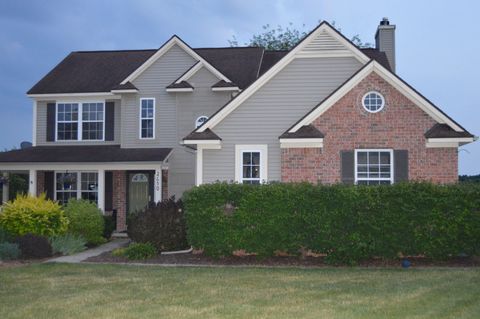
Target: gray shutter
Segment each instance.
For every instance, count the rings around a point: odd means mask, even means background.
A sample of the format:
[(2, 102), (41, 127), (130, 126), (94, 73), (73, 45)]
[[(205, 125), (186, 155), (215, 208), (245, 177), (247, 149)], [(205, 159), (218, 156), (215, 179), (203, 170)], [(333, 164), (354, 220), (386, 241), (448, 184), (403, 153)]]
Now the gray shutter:
[(44, 187), (45, 187), (44, 191), (46, 194), (47, 199), (49, 199), (53, 200), (54, 198), (54, 172), (52, 171), (45, 171), (44, 180)]
[(104, 200), (105, 206), (105, 211), (112, 211), (113, 209), (113, 172), (111, 171), (105, 171), (105, 202)]
[(397, 182), (408, 181), (408, 150), (394, 150), (394, 182)]
[(354, 176), (354, 151), (342, 151), (340, 152), (341, 162), (341, 179), (342, 183), (347, 184), (354, 184), (355, 179)]
[(106, 102), (105, 107), (105, 141), (113, 141), (114, 139), (114, 112), (115, 114), (114, 102)]
[(47, 106), (47, 141), (55, 141), (55, 132), (56, 112), (56, 104), (54, 103), (48, 103)]

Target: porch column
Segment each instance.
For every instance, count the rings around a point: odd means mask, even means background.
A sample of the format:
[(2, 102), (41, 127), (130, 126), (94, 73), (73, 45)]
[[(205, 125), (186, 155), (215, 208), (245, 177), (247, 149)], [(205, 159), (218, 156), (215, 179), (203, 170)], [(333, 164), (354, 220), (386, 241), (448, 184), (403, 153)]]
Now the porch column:
[(98, 186), (97, 184), (98, 192), (98, 207), (104, 214), (105, 210), (105, 170), (99, 168), (98, 173)]
[(33, 196), (37, 196), (37, 171), (32, 169), (30, 170), (29, 171), (29, 195)]
[(161, 201), (162, 201), (162, 171), (161, 167), (155, 170), (154, 183), (154, 202), (157, 203)]
[[(8, 182), (6, 182), (2, 184), (2, 199), (3, 203), (4, 203), (8, 202), (9, 196), (9, 186)], [(6, 181), (8, 178), (8, 173), (3, 173), (3, 177), (5, 178)]]

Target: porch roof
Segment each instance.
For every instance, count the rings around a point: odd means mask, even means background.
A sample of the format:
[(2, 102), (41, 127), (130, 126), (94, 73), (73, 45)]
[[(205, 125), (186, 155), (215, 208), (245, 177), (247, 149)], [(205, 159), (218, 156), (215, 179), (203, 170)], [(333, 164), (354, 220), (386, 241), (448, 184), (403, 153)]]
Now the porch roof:
[(25, 149), (15, 150), (4, 152), (0, 152), (0, 163), (83, 163), (81, 162), (89, 163), (100, 162), (98, 163), (113, 162), (162, 162), (167, 159), (172, 150), (171, 148), (121, 148), (120, 145), (82, 145), (80, 146), (38, 146)]

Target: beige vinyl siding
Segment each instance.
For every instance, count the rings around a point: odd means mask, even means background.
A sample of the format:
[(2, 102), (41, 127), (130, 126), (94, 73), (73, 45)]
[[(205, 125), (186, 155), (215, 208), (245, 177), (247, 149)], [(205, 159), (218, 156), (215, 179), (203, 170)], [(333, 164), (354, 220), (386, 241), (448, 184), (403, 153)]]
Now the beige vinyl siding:
[[(172, 83), (195, 63), (195, 60), (181, 48), (175, 45), (140, 75), (133, 83), (139, 90), (139, 94), (123, 94), (124, 105), (122, 115), (122, 147), (128, 148), (143, 147), (173, 147), (178, 144), (176, 129), (177, 120), (176, 107), (176, 94), (166, 92), (166, 87)], [(155, 98), (155, 139), (140, 139), (139, 134), (139, 112), (140, 98)]]
[[(36, 133), (37, 143), (38, 146), (52, 145), (54, 146), (69, 145), (91, 145), (106, 144), (104, 145), (120, 144), (121, 136), (121, 100), (111, 100), (115, 103), (114, 124), (114, 141), (68, 141), (48, 142), (46, 134), (47, 132), (47, 103), (55, 103), (55, 101), (38, 101), (37, 104)], [(81, 99), (77, 102), (81, 103)], [(105, 101), (109, 102), (110, 100)]]
[(268, 181), (277, 181), (281, 179), (280, 147), (278, 137), (303, 116), (356, 72), (362, 65), (354, 57), (331, 58), (299, 58), (294, 60), (254, 94), (216, 126), (212, 130), (223, 139), (221, 150), (203, 150), (203, 183), (209, 183), (217, 180), (228, 181), (235, 180), (235, 144), (266, 144), (268, 148)]
[[(213, 92), (210, 87), (219, 80), (211, 72), (204, 68), (202, 68), (187, 81), (194, 86), (194, 91), (190, 93), (175, 93), (177, 98), (177, 132), (178, 142), (195, 129), (195, 121), (200, 115), (210, 116), (215, 112), (230, 99), (231, 93), (227, 92)], [(188, 148), (177, 144), (169, 161), (169, 193), (179, 198), (185, 190), (189, 189), (195, 185), (195, 151)]]

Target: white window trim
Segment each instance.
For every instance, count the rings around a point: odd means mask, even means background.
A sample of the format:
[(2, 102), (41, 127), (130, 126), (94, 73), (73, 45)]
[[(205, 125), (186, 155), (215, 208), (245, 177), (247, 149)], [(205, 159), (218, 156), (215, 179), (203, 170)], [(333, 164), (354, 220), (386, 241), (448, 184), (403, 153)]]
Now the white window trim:
[[(100, 173), (97, 171), (68, 171), (69, 174), (73, 173), (77, 174), (77, 178), (76, 185), (77, 183), (76, 195), (76, 199), (81, 199), (81, 195), (82, 191), (81, 186), (81, 173), (93, 173), (97, 174), (97, 183), (99, 184), (97, 187), (97, 200), (99, 204), (100, 202)], [(72, 192), (74, 191), (62, 190), (58, 190), (57, 187), (57, 175), (59, 174), (63, 174), (68, 173), (65, 171), (54, 171), (54, 199), (56, 202), (57, 198), (57, 192)]]
[[(354, 174), (355, 184), (357, 184), (359, 180), (360, 181), (390, 181), (391, 184), (395, 183), (394, 182), (394, 154), (393, 149), (355, 149), (354, 160)], [(390, 178), (358, 178), (358, 172), (357, 161), (358, 153), (361, 152), (389, 152), (390, 154), (390, 161), (391, 159), (390, 168)]]
[[(209, 117), (205, 115), (202, 115), (198, 117), (197, 118), (195, 121), (195, 129), (196, 129), (202, 125), (207, 121), (208, 121)], [(199, 120), (202, 118), (206, 118), (206, 121), (205, 121), (201, 123), (199, 123)]]
[[(379, 92), (374, 90), (372, 90), (363, 95), (362, 100), (361, 100), (363, 108), (368, 112), (371, 113), (377, 113), (383, 110), (385, 106), (385, 99), (383, 95)], [(365, 99), (367, 95), (372, 94), (370, 93), (376, 94), (381, 98), (382, 102), (382, 104), (380, 108), (374, 111), (371, 110), (366, 107), (365, 103)]]
[[(139, 139), (144, 140), (151, 140), (155, 139), (156, 118), (156, 99), (153, 97), (147, 97), (143, 98), (140, 98), (139, 109)], [(145, 100), (153, 100), (153, 118), (142, 118), (142, 101)], [(142, 137), (142, 120), (145, 119), (152, 119), (153, 121), (153, 133), (152, 137)]]
[(260, 152), (260, 183), (264, 183), (268, 182), (268, 145), (235, 145), (235, 181), (239, 183), (243, 183), (243, 152)]
[[(55, 142), (63, 143), (80, 142), (84, 141), (85, 142), (100, 142), (105, 141), (105, 131), (106, 109), (106, 102), (104, 101), (57, 101), (55, 111), (55, 129), (54, 127), (55, 135)], [(103, 128), (102, 139), (83, 139), (83, 131), (82, 133), (83, 127), (83, 104), (88, 104), (90, 103), (101, 103), (103, 106), (103, 118), (102, 122), (103, 124)], [(59, 125), (58, 116), (58, 104), (78, 104), (78, 117), (76, 122), (78, 126), (77, 133), (77, 139), (71, 140), (62, 140), (58, 139), (58, 123)], [(66, 122), (68, 121), (62, 121), (65, 123), (75, 123), (75, 121)], [(84, 123), (95, 122), (101, 122), (99, 121), (87, 121)]]

